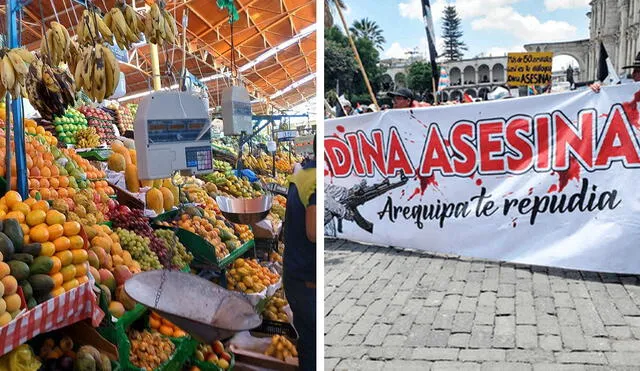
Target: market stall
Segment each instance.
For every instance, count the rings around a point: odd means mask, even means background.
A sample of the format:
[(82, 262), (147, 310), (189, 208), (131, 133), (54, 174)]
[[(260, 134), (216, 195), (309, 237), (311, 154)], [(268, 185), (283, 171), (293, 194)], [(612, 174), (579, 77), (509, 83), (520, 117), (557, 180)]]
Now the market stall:
[[(281, 132), (289, 132), (286, 141), (314, 131), (310, 122), (302, 122), (302, 132), (280, 113), (315, 94), (315, 4), (295, 0), (273, 1), (273, 6), (255, 6), (255, 1), (182, 2), (117, 2), (37, 1), (24, 5), (12, 0), (0, 8), (6, 17), (9, 45), (0, 45), (0, 282), (0, 369), (20, 363), (23, 370), (180, 370), (214, 370), (253, 367), (268, 369), (297, 369), (296, 333), (281, 281), (283, 245), (280, 238), (286, 207), (285, 191), (294, 166), (306, 154), (304, 149), (284, 142)], [(230, 90), (245, 92), (251, 109), (243, 111), (248, 124), (239, 132), (235, 117), (226, 120), (224, 96)], [(187, 289), (198, 284), (224, 300), (214, 306), (206, 305), (202, 293)], [(209, 127), (212, 120), (223, 118), (221, 136)], [(153, 151), (167, 151), (169, 145), (177, 156), (173, 161)], [(23, 118), (23, 101), (34, 107), (36, 113)], [(218, 329), (215, 338), (203, 336), (202, 327)], [(167, 283), (185, 280), (180, 288)], [(162, 110), (156, 101), (166, 99)]]

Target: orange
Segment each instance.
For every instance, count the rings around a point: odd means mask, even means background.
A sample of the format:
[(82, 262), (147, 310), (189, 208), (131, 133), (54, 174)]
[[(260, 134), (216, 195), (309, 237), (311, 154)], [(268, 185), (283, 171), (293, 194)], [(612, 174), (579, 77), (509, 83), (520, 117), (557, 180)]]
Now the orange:
[(66, 189), (67, 188), (61, 188), (57, 190), (59, 198), (66, 198), (68, 197), (68, 193)]
[(58, 178), (54, 177), (53, 177), (49, 179), (50, 185), (50, 187), (54, 188), (58, 188), (59, 187), (59, 183)]
[(46, 223), (49, 225), (60, 224), (64, 224), (66, 220), (66, 217), (61, 213), (55, 210), (49, 210), (47, 213), (46, 219)]
[(79, 283), (77, 279), (74, 278), (70, 280), (65, 282), (62, 286), (65, 290), (65, 291), (69, 291), (79, 286)]
[(40, 166), (41, 175), (42, 177), (47, 178), (51, 177), (51, 171), (48, 167), (44, 166), (42, 166), (41, 168)]
[(89, 280), (88, 276), (86, 275), (82, 276), (76, 277), (76, 279), (80, 285), (87, 283)]
[(63, 228), (64, 226), (64, 235), (68, 237), (79, 235), (81, 227), (80, 223), (79, 223), (75, 221), (69, 221), (64, 223)]
[(50, 165), (49, 167), (51, 174), (52, 177), (55, 177), (59, 176), (59, 169), (54, 165)]
[(173, 330), (171, 327), (162, 325), (159, 329), (159, 332), (164, 335), (167, 336), (172, 337), (173, 335)]
[(64, 288), (61, 286), (60, 286), (51, 291), (51, 295), (54, 297), (60, 296), (66, 292)]
[(48, 273), (51, 275), (58, 273), (61, 270), (62, 266), (60, 258), (56, 256), (54, 256), (50, 258), (53, 261), (53, 265), (51, 271)]
[(40, 182), (40, 188), (49, 188), (50, 184), (48, 179), (44, 178), (41, 178), (39, 182)]
[(53, 241), (63, 236), (64, 232), (63, 226), (59, 224), (55, 224), (48, 227), (49, 235), (49, 241)]
[(41, 244), (42, 249), (41, 251), (41, 255), (44, 256), (53, 257), (56, 252), (55, 247), (55, 245), (51, 242), (45, 242)]
[(11, 207), (12, 211), (18, 211), (22, 212), (25, 216), (31, 211), (29, 206), (26, 203), (22, 202), (18, 202)]
[(36, 189), (40, 188), (40, 182), (36, 179), (29, 179), (28, 184), (29, 182), (29, 189)]
[(80, 236), (77, 235), (69, 237), (70, 243), (70, 248), (71, 250), (82, 249), (84, 246), (84, 239)]
[(68, 177), (64, 176), (59, 176), (58, 179), (61, 188), (67, 188), (69, 184), (69, 180)]
[(52, 199), (56, 199), (58, 198), (58, 194), (56, 190), (54, 189), (50, 189), (50, 198)]
[(31, 206), (32, 210), (40, 210), (45, 211), (45, 219), (46, 217), (46, 211), (50, 210), (49, 209), (49, 205), (46, 201), (42, 200), (38, 201)]
[(161, 321), (158, 320), (158, 319), (151, 317), (149, 319), (149, 325), (151, 329), (157, 329), (161, 327)]
[[(55, 254), (55, 256), (59, 258), (61, 262), (62, 268), (63, 266), (62, 270), (63, 272), (65, 268), (72, 263), (73, 259), (73, 254), (68, 250), (63, 250), (65, 251), (60, 251)], [(74, 274), (75, 276), (75, 271)]]
[(73, 256), (72, 260), (73, 264), (80, 264), (86, 262), (88, 259), (88, 254), (86, 250), (82, 249), (78, 249), (74, 250), (69, 250), (71, 251)]
[(26, 217), (26, 221), (27, 225), (31, 227), (44, 223), (46, 219), (46, 212), (42, 210), (33, 210), (28, 213)]
[(64, 237), (60, 237), (53, 241), (54, 245), (55, 245), (55, 249), (57, 252), (67, 250), (69, 250), (71, 245), (69, 238), (62, 236)]
[(47, 227), (47, 225), (43, 223), (38, 225), (31, 229), (31, 230), (29, 234), (31, 240), (35, 242), (40, 242), (38, 243), (47, 242), (49, 239), (49, 233)]
[(51, 194), (48, 188), (44, 188), (44, 187), (39, 189), (39, 192), (42, 198), (42, 199), (49, 200), (51, 195)]
[(23, 223), (21, 224), (20, 225), (23, 232), (23, 235), (28, 235), (30, 231), (30, 230), (29, 226)]
[(58, 272), (55, 273), (50, 275), (54, 283), (54, 288), (58, 288), (61, 287), (64, 281), (64, 278), (62, 273)]
[(74, 188), (68, 187), (67, 190), (69, 197), (73, 197), (76, 193), (76, 190)]
[(32, 198), (28, 198), (23, 202), (26, 204), (31, 208), (37, 201), (36, 199)]
[(8, 192), (7, 192), (3, 198), (4, 198), (7, 205), (10, 208), (15, 204), (23, 201), (22, 198), (18, 192), (14, 191), (10, 191)]
[(83, 263), (75, 264), (76, 272), (76, 278), (81, 276), (85, 276), (87, 274), (88, 270), (88, 263), (86, 262)]
[(6, 219), (14, 219), (18, 220), (19, 223), (24, 223), (25, 221), (25, 216), (22, 212), (18, 211), (12, 211), (6, 214)]

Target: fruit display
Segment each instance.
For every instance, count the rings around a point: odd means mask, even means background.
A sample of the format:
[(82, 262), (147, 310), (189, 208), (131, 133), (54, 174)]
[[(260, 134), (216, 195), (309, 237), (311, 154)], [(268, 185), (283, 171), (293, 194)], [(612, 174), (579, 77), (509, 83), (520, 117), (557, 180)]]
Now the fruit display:
[(257, 198), (263, 196), (264, 194), (263, 190), (257, 182), (251, 183), (246, 179), (239, 178), (232, 174), (218, 172), (214, 172), (203, 176), (202, 179), (215, 185), (222, 194), (227, 194), (232, 197), (239, 198)]
[(76, 133), (88, 127), (88, 122), (84, 115), (74, 108), (67, 108), (62, 116), (54, 116), (53, 122), (56, 133), (60, 141), (66, 144), (76, 144)]
[(134, 131), (133, 123), (134, 125), (134, 116), (128, 107), (123, 105), (112, 105), (108, 107), (116, 112), (116, 119), (118, 128), (121, 133), (125, 133), (127, 131)]
[(24, 48), (18, 48), (12, 49), (2, 48), (0, 51), (0, 97), (4, 97), (6, 92), (9, 92), (14, 98), (19, 96), (26, 97), (25, 81), (28, 74), (29, 66), (35, 59), (34, 55)]
[(74, 142), (78, 148), (94, 148), (100, 146), (100, 137), (97, 133), (95, 127), (91, 127), (89, 128), (85, 128), (80, 130), (75, 133), (75, 138)]
[(255, 259), (245, 259), (239, 258), (234, 261), (232, 268), (226, 272), (227, 284), (227, 289), (243, 292), (249, 294), (262, 292), (268, 286), (277, 283), (280, 278), (278, 274), (271, 272), (268, 268), (261, 266)]
[(93, 346), (85, 345), (80, 347), (68, 336), (64, 336), (57, 342), (52, 338), (46, 338), (36, 353), (43, 363), (44, 369), (49, 370), (71, 371), (76, 370), (90, 370), (111, 371), (111, 362), (106, 354), (102, 353)]
[(197, 349), (195, 353), (195, 357), (198, 361), (202, 362), (206, 362), (217, 365), (221, 369), (225, 370), (229, 368), (232, 357), (230, 352), (225, 349), (223, 344), (220, 340), (215, 340), (212, 345), (199, 344)]
[(129, 330), (128, 337), (131, 344), (129, 357), (129, 361), (135, 366), (147, 370), (153, 370), (157, 368), (165, 362), (170, 359), (175, 350), (175, 345), (166, 337), (157, 332)]
[(130, 103), (126, 105), (126, 106), (130, 111), (133, 117), (135, 118), (137, 114), (138, 106), (139, 105), (134, 103)]
[(113, 34), (104, 21), (101, 15), (95, 10), (91, 10), (85, 9), (80, 18), (76, 27), (76, 31), (77, 39), (80, 45), (83, 46), (105, 43), (113, 44)]
[(272, 172), (272, 157), (267, 155), (263, 155), (257, 158), (252, 155), (244, 155), (243, 158), (244, 165), (249, 168), (253, 170), (257, 173), (267, 174)]
[(154, 232), (156, 236), (162, 239), (165, 243), (168, 248), (172, 250), (172, 264), (177, 267), (181, 269), (190, 264), (193, 259), (193, 255), (186, 250), (185, 246), (181, 243), (176, 235), (173, 231), (164, 229), (159, 229)]
[(284, 187), (288, 189), (289, 181), (289, 176), (286, 175), (282, 173), (276, 173), (276, 177), (266, 176), (259, 175), (260, 180), (266, 184), (274, 183)]
[(271, 343), (267, 349), (264, 354), (270, 356), (277, 358), (280, 360), (284, 361), (288, 358), (298, 356), (297, 350), (295, 345), (285, 337), (281, 335), (273, 335)]
[(151, 240), (147, 237), (142, 237), (133, 232), (117, 227), (116, 232), (120, 240), (122, 247), (131, 254), (132, 258), (139, 262), (142, 271), (162, 269), (163, 267), (160, 263), (159, 259), (155, 252), (150, 249)]
[(239, 238), (242, 243), (245, 243), (249, 241), (254, 239), (254, 236), (249, 226), (248, 225), (234, 224), (234, 229), (236, 234)]
[(214, 169), (221, 172), (227, 172), (232, 170), (232, 165), (227, 162), (222, 160), (214, 159)]
[(176, 338), (186, 337), (187, 335), (184, 331), (169, 321), (163, 318), (155, 312), (152, 311), (149, 317), (149, 326), (152, 330), (156, 331), (165, 336)]
[(282, 297), (277, 296), (279, 295), (274, 295), (267, 300), (264, 312), (262, 314), (264, 318), (272, 321), (289, 322), (288, 316), (284, 308), (288, 306), (288, 302)]
[(280, 195), (276, 195), (275, 197), (274, 195), (271, 211), (271, 213), (275, 214), (280, 220), (284, 220), (286, 211), (286, 198)]
[(48, 120), (52, 120), (54, 116), (63, 116), (67, 107), (75, 105), (76, 86), (74, 82), (74, 78), (67, 69), (45, 63), (41, 60), (36, 58), (30, 65), (25, 80), (25, 88), (31, 104), (40, 114), (44, 118)]
[(83, 89), (88, 96), (99, 103), (113, 94), (120, 80), (120, 71), (118, 62), (110, 49), (102, 44), (84, 46), (80, 51), (81, 55), (75, 70), (75, 86), (77, 90)]
[[(17, 316), (20, 311), (21, 301), (17, 291), (19, 285), (16, 277), (12, 274), (12, 270), (19, 274), (19, 278), (29, 274), (28, 271), (29, 267), (24, 263), (18, 260), (13, 260), (15, 251), (10, 239), (5, 234), (1, 233), (0, 236), (0, 327), (4, 326)], [(19, 282), (25, 282), (25, 285), (29, 285), (27, 281), (23, 280)], [(31, 292), (25, 292), (26, 297)], [(22, 270), (19, 273), (18, 269)]]
[(89, 106), (81, 106), (78, 110), (87, 118), (89, 126), (95, 128), (98, 135), (99, 135), (101, 142), (111, 143), (116, 139), (113, 125), (114, 121), (113, 117), (106, 112), (98, 108), (94, 108)]
[(145, 18), (144, 27), (143, 31), (148, 41), (155, 44), (162, 44), (166, 42), (170, 44), (175, 44), (177, 37), (177, 28), (175, 20), (169, 12), (159, 6), (158, 3), (153, 3), (151, 6), (149, 11)]
[[(58, 142), (57, 138), (53, 135), (54, 127), (50, 126), (52, 131), (48, 131), (44, 126), (38, 125), (34, 120), (26, 119), (24, 121), (25, 126), (25, 130), (28, 134), (41, 136), (45, 141), (48, 144), (52, 146), (57, 146)], [(2, 124), (0, 124), (0, 127), (3, 127)]]
[(220, 234), (220, 229), (216, 229), (212, 223), (208, 219), (198, 216), (191, 216), (185, 213), (181, 215), (177, 225), (181, 228), (197, 234), (202, 237), (208, 242), (215, 247), (216, 258), (221, 259), (225, 257), (230, 253), (229, 247), (226, 243), (222, 241)]

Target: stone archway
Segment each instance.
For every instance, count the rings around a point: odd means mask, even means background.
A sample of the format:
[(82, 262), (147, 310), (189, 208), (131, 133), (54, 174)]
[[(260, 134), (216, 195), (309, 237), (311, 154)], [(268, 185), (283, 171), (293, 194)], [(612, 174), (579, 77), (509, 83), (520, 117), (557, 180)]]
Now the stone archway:
[(505, 66), (504, 66), (500, 63), (496, 63), (492, 68), (492, 83), (500, 83), (505, 82)]
[(462, 101), (462, 92), (459, 90), (455, 90), (451, 92), (450, 97), (450, 101)]
[(487, 95), (490, 91), (490, 89), (485, 87), (481, 88), (480, 88), (478, 92), (478, 97), (482, 98), (483, 100), (487, 100)]
[(530, 44), (524, 45), (525, 50), (532, 52), (536, 51), (547, 52), (553, 52), (554, 56), (565, 55), (573, 57), (577, 62), (581, 72), (581, 80), (589, 80), (594, 78), (595, 72), (595, 66), (591, 66), (589, 55), (592, 41), (588, 40), (582, 40), (567, 42), (544, 43)]
[(490, 70), (488, 65), (484, 64), (483, 64), (478, 67), (478, 79), (477, 83), (489, 83), (491, 82), (490, 77), (491, 75)]
[(443, 102), (447, 102), (449, 99), (449, 94), (445, 91), (441, 91), (439, 94), (439, 101)]
[(468, 82), (476, 83), (476, 72), (474, 67), (472, 66), (468, 66), (464, 68), (463, 75), (463, 82), (469, 83)]
[(449, 72), (449, 74), (451, 85), (460, 85), (462, 82), (462, 77), (460, 69), (457, 67), (453, 67)]
[(467, 89), (465, 90), (465, 94), (466, 94), (472, 97), (472, 98), (476, 98), (477, 97), (477, 93), (476, 93), (475, 89)]

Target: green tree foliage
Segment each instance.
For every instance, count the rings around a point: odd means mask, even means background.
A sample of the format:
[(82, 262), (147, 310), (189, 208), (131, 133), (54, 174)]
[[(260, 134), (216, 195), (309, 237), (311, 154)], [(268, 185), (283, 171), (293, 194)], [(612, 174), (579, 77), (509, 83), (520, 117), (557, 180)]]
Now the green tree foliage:
[(427, 92), (432, 92), (433, 88), (432, 79), (432, 73), (431, 64), (426, 62), (417, 61), (411, 64), (408, 69), (407, 80), (407, 87), (416, 93), (423, 95)]
[(350, 31), (355, 38), (362, 38), (371, 40), (377, 49), (382, 50), (385, 42), (385, 39), (382, 31), (375, 21), (370, 20), (367, 18), (362, 19), (354, 21), (353, 25), (350, 29)]
[(463, 56), (463, 52), (467, 50), (466, 44), (462, 41), (463, 32), (461, 26), (461, 20), (457, 13), (455, 6), (449, 6), (451, 5), (445, 7), (443, 14), (442, 27), (442, 36), (445, 46), (445, 50), (441, 55), (448, 61), (454, 61), (461, 60)]
[(351, 49), (342, 45), (334, 40), (325, 40), (325, 47), (324, 51), (325, 59), (325, 91), (334, 90), (339, 87), (340, 91), (348, 90), (353, 86), (353, 82), (357, 69), (356, 63)]

